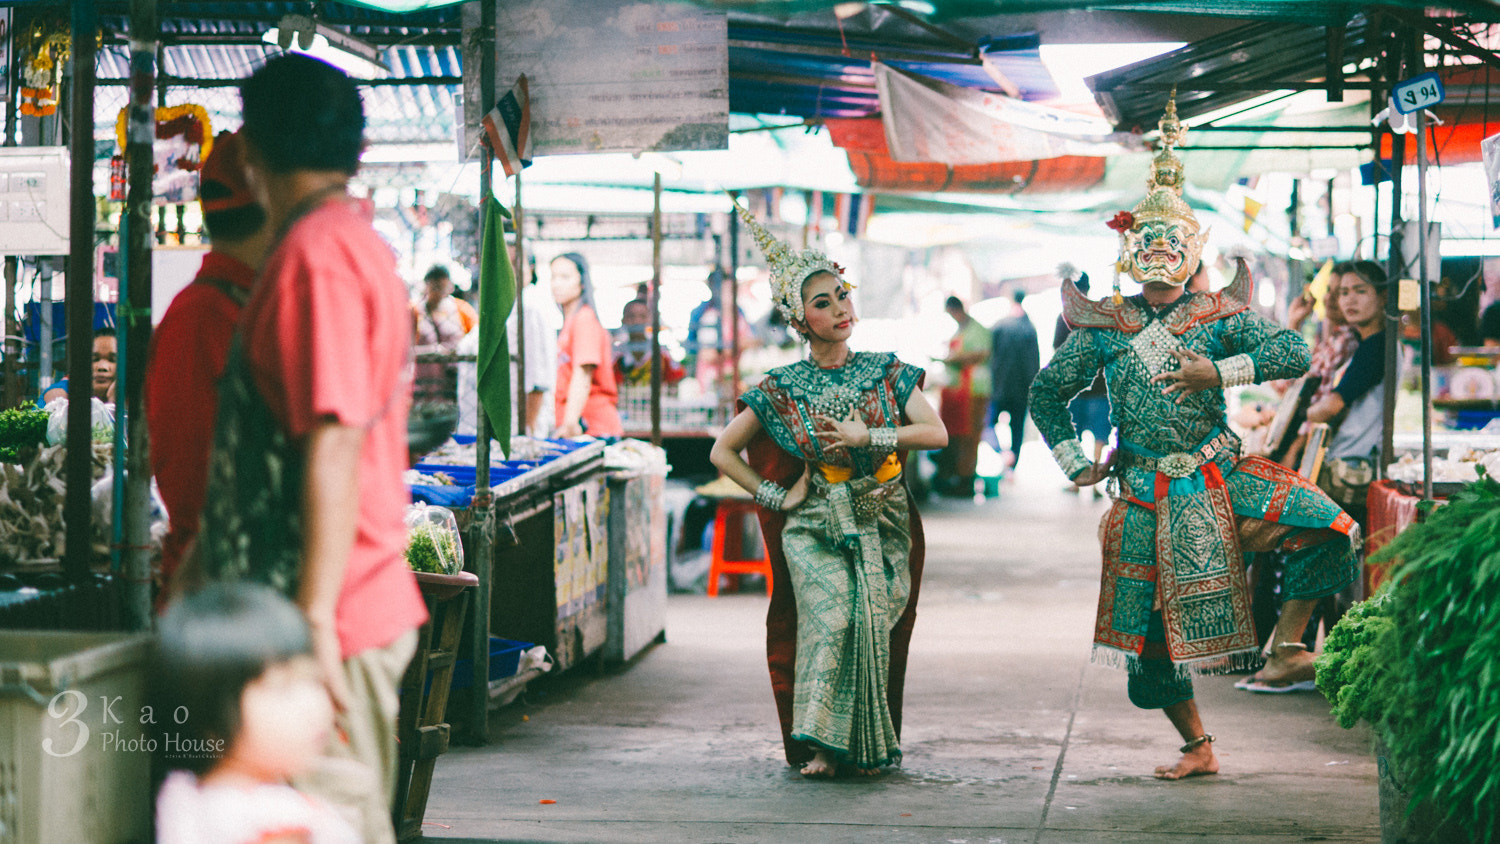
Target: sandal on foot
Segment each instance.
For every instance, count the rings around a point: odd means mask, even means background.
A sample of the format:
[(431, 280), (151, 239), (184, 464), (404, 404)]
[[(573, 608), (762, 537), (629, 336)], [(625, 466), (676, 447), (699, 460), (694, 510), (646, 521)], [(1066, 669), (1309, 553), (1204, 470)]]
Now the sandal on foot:
[(1312, 680), (1306, 680), (1276, 685), (1271, 684), (1261, 680), (1249, 679), (1249, 682), (1236, 683), (1236, 687), (1253, 693), (1266, 694), (1281, 694), (1317, 690), (1316, 682)]

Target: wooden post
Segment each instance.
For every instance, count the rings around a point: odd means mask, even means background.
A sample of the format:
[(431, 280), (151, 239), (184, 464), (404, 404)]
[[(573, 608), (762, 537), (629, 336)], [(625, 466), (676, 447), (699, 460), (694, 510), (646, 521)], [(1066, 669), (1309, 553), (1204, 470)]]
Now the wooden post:
[[(468, 654), (473, 669), (468, 701), (468, 740), (475, 745), (487, 744), (489, 698), (488, 687), (490, 598), (492, 589), (493, 505), (490, 488), (490, 452), (491, 427), (483, 403), (476, 400), (476, 489), (471, 508), (475, 530), (473, 570), (478, 579), (472, 614), (469, 619), (470, 647)], [(495, 49), (494, 35), (496, 0), (480, 0), (480, 25), (477, 33), (480, 88), (480, 112), (484, 112), (495, 100)], [(488, 212), (487, 202), (494, 202), (492, 169), (493, 151), (486, 136), (481, 146), (479, 246), (482, 260), (484, 217)]]
[(650, 298), (652, 327), (650, 352), (651, 356), (651, 444), (659, 448), (662, 444), (661, 423), (661, 392), (662, 380), (660, 344), (660, 306), (662, 234), (661, 198), (662, 184), (660, 171), (654, 173), (653, 188), (652, 241), (652, 290)]
[(149, 227), (153, 188), (153, 147), (155, 135), (155, 111), (152, 100), (159, 35), (155, 0), (131, 0), (132, 75), (126, 150), (128, 188), (123, 230), (124, 268), (121, 297), (117, 305), (117, 329), (121, 337), (119, 363), (121, 382), (117, 387), (117, 406), (125, 409), (117, 415), (117, 427), (125, 425), (124, 451), (124, 491), (115, 497), (122, 505), (116, 519), (122, 526), (124, 581), (124, 617), (128, 629), (149, 630), (151, 625), (150, 483), (151, 475), (143, 386), (152, 329), (151, 317), (153, 236)]
[(68, 93), (71, 116), (70, 146), (70, 217), (66, 304), (69, 395), (64, 515), (66, 549), (63, 564), (68, 579), (81, 584), (89, 576), (92, 559), (92, 511), (91, 504), (92, 464), (91, 425), (93, 317), (93, 265), (95, 204), (92, 184), (94, 151), (93, 124), (97, 15), (93, 0), (71, 0), (71, 51), (73, 71)]
[[(1377, 470), (1381, 477), (1394, 458), (1394, 414), (1397, 395), (1400, 348), (1399, 328), (1400, 324), (1399, 293), (1388, 288), (1384, 329), (1385, 345), (1384, 400), (1382, 430), (1382, 461)], [(1406, 135), (1392, 132), (1391, 182), (1392, 186), (1391, 218), (1387, 266), (1388, 281), (1399, 288), (1399, 281), (1405, 272), (1405, 255), (1403, 205), (1402, 200)], [(1387, 55), (1387, 81), (1392, 85), (1401, 80), (1407, 39), (1399, 30)]]
[(742, 352), (739, 327), (738, 280), (739, 221), (738, 214), (731, 209), (729, 216), (729, 247), (730, 257), (726, 269), (731, 291), (729, 307), (730, 315), (731, 362), (729, 391), (721, 397), (725, 421), (733, 417), (740, 381), (740, 356)]
[[(1426, 181), (1427, 165), (1427, 121), (1425, 108), (1419, 108), (1416, 112), (1418, 204), (1418, 273), (1420, 297), (1422, 428), (1423, 463), (1424, 467), (1423, 500), (1433, 500), (1433, 466), (1431, 377), (1433, 349), (1431, 314), (1431, 293), (1427, 262), (1429, 249)], [(1424, 71), (1423, 48), (1423, 37), (1418, 31), (1413, 38), (1415, 57), (1412, 70)], [(1387, 393), (1394, 392), (1397, 384), (1387, 383), (1385, 387)]]
[(516, 315), (516, 345), (515, 368), (518, 375), (515, 387), (517, 403), (512, 416), (520, 421), (512, 427), (522, 435), (531, 435), (527, 423), (527, 401), (528, 397), (527, 378), (525, 308), (524, 297), (529, 284), (524, 246), (524, 230), (521, 171), (517, 170), (515, 177), (514, 203), (512, 213), (515, 235), (514, 271), (516, 291), (514, 307)]

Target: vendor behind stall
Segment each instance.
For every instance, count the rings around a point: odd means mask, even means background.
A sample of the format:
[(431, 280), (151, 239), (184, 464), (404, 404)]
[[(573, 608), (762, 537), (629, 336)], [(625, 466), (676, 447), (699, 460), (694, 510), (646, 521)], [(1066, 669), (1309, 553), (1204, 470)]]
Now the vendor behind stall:
[[(411, 304), (415, 350), (415, 354), (455, 354), (460, 340), (473, 331), (477, 324), (477, 314), (472, 306), (453, 295), (454, 285), (450, 270), (439, 263), (430, 268), (424, 277), (424, 298)], [(416, 397), (418, 401), (449, 401), (456, 386), (456, 371), (451, 363), (418, 363), (416, 373)]]
[[(93, 340), (92, 351), (92, 396), (108, 403), (113, 403), (115, 391), (118, 341), (115, 333), (96, 333)], [(45, 408), (46, 404), (54, 400), (68, 398), (69, 381), (66, 377), (44, 388), (41, 398), (36, 405), (40, 408)]]
[[(634, 299), (626, 304), (622, 313), (622, 330), (625, 336), (623, 342), (617, 346), (614, 366), (617, 383), (622, 386), (638, 386), (651, 384), (651, 312), (649, 303), (640, 299)], [(685, 367), (673, 360), (664, 347), (660, 352), (662, 384), (674, 385), (686, 376)]]
[(550, 262), (551, 286), (555, 300), (564, 315), (564, 322), (558, 340), (558, 372), (556, 382), (556, 436), (572, 437), (587, 433), (596, 437), (622, 436), (623, 427), (618, 411), (618, 393), (614, 375), (610, 336), (599, 321), (593, 306), (593, 290), (586, 259), (578, 253), (564, 253)]
[(1307, 418), (1311, 422), (1337, 423), (1318, 482), (1343, 508), (1363, 524), (1365, 520), (1365, 493), (1374, 475), (1375, 457), (1381, 445), (1384, 401), (1384, 329), (1387, 285), (1386, 273), (1372, 261), (1357, 261), (1346, 265), (1338, 281), (1339, 306), (1344, 318), (1360, 337), (1359, 345), (1338, 379), (1333, 391), (1308, 409)]

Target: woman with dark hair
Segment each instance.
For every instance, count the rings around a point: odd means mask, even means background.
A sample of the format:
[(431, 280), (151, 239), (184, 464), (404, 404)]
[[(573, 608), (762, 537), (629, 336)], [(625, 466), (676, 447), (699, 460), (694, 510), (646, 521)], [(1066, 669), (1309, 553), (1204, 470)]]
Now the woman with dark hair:
[(794, 252), (745, 211), (737, 208), (770, 264), (773, 304), (808, 346), (808, 358), (770, 371), (759, 385), (740, 396), (739, 411), (714, 443), (709, 459), (728, 477), (755, 496), (772, 570), (772, 596), (767, 615), (767, 657), (787, 761), (809, 777), (832, 777), (840, 771), (869, 776), (901, 759), (899, 739), (907, 652), (916, 612), (924, 547), (919, 515), (909, 502), (903, 466), (909, 451), (942, 448), (949, 439), (920, 388), (925, 372), (886, 353), (853, 352), (848, 343), (856, 315), (842, 268), (816, 249)]
[[(1324, 308), (1324, 321), (1320, 338), (1313, 350), (1307, 376), (1320, 378), (1320, 384), (1307, 403), (1309, 407), (1316, 406), (1332, 393), (1337, 383), (1336, 375), (1349, 361), (1360, 344), (1360, 335), (1345, 319), (1339, 304), (1341, 279), (1351, 271), (1352, 262), (1341, 262), (1334, 265), (1323, 300)], [(1288, 327), (1299, 332), (1303, 324), (1312, 313), (1316, 300), (1309, 291), (1291, 302), (1288, 313)], [(1305, 422), (1298, 436), (1281, 461), (1282, 465), (1295, 468), (1299, 463), (1311, 422)]]
[(565, 318), (558, 340), (558, 373), (556, 383), (556, 435), (563, 437), (579, 436), (585, 433), (596, 437), (623, 436), (623, 426), (617, 410), (618, 394), (614, 376), (612, 342), (609, 334), (603, 327), (593, 306), (593, 289), (586, 259), (578, 253), (564, 253), (550, 263), (553, 295)]
[(1383, 432), (1385, 313), (1388, 284), (1385, 271), (1372, 261), (1356, 261), (1340, 267), (1343, 271), (1338, 280), (1338, 306), (1345, 320), (1359, 335), (1359, 344), (1328, 395), (1311, 406), (1306, 415), (1310, 422), (1329, 422), (1343, 416), (1326, 452), (1325, 466), (1318, 482), (1350, 515), (1363, 524), (1365, 520), (1364, 492), (1373, 478), (1374, 455), (1379, 449)]

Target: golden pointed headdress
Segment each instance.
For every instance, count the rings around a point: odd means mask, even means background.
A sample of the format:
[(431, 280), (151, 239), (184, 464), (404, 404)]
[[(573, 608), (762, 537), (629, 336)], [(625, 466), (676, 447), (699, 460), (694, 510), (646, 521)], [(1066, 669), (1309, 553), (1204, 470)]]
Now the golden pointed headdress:
[(751, 231), (768, 264), (774, 305), (790, 325), (792, 321), (805, 322), (802, 294), (802, 283), (816, 272), (828, 272), (840, 280), (846, 288), (852, 287), (843, 277), (843, 269), (822, 252), (811, 248), (798, 252), (769, 232), (731, 195), (731, 200), (740, 216)]
[(1165, 113), (1158, 123), (1161, 147), (1153, 158), (1148, 186), (1148, 195), (1132, 210), (1136, 228), (1145, 222), (1170, 222), (1188, 226), (1195, 234), (1200, 228), (1193, 211), (1181, 197), (1185, 181), (1183, 164), (1175, 153), (1175, 147), (1181, 143), (1188, 131), (1177, 118), (1174, 89), (1166, 105)]
[[(1185, 182), (1183, 164), (1174, 152), (1188, 131), (1177, 118), (1174, 88), (1167, 102), (1164, 115), (1159, 122), (1160, 148), (1153, 158), (1147, 196), (1130, 212), (1119, 212), (1107, 225), (1119, 233), (1120, 255), (1115, 265), (1113, 302), (1118, 306), (1123, 300), (1120, 288), (1120, 273), (1128, 271), (1140, 282), (1153, 281), (1182, 286), (1197, 265), (1207, 233), (1202, 231), (1194, 213), (1181, 196)], [(1142, 230), (1149, 224), (1168, 224), (1177, 228), (1183, 253), (1179, 268), (1166, 272), (1153, 268), (1146, 276), (1129, 257), (1158, 237), (1159, 231), (1147, 236)]]

